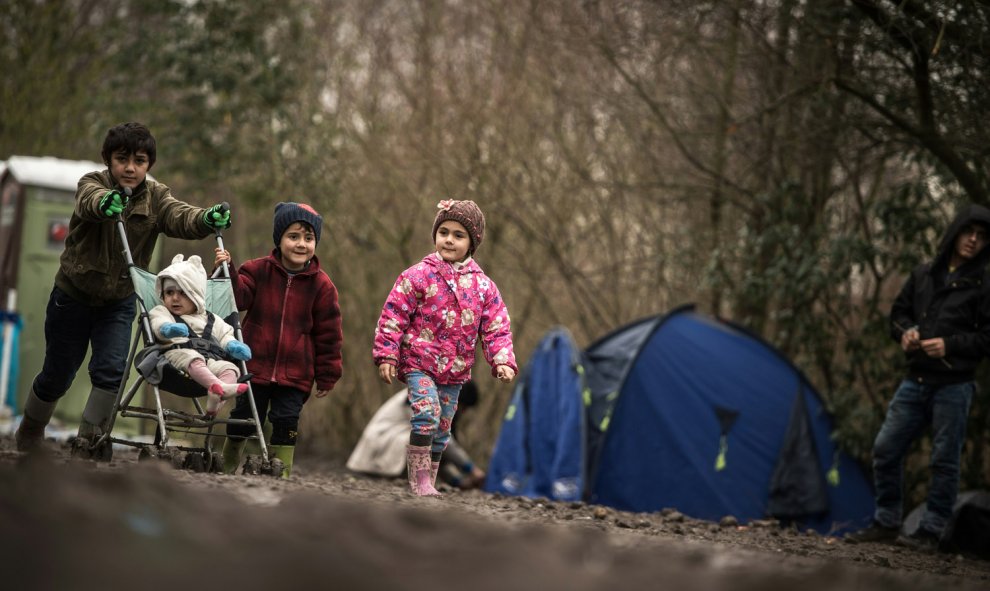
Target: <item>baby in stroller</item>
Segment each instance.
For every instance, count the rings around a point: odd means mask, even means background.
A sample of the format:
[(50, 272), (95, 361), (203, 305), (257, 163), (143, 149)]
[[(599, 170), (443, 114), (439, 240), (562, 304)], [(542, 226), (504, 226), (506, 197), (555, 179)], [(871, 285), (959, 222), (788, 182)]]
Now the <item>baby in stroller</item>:
[(248, 391), (248, 383), (237, 383), (241, 372), (232, 360), (247, 360), (251, 358), (250, 347), (235, 338), (234, 330), (224, 319), (206, 310), (207, 274), (198, 255), (194, 255), (184, 260), (183, 254), (177, 254), (169, 265), (157, 275), (155, 289), (162, 302), (150, 310), (149, 317), (152, 331), (156, 340), (162, 347), (164, 357), (176, 369), (188, 374), (191, 379), (205, 388), (208, 396), (206, 411), (207, 416), (215, 417), (226, 400)]

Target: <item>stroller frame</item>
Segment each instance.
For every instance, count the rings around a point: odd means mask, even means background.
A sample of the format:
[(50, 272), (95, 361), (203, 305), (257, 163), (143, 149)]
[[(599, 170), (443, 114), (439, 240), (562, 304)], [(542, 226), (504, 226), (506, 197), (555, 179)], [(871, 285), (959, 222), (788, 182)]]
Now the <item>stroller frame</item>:
[[(214, 449), (213, 442), (214, 438), (227, 438), (226, 434), (214, 433), (214, 428), (221, 424), (249, 425), (254, 427), (256, 433), (245, 439), (258, 441), (261, 455), (261, 466), (249, 459), (245, 464), (244, 473), (281, 475), (282, 467), (279, 459), (269, 459), (269, 452), (255, 402), (245, 361), (238, 361), (241, 376), (240, 381), (248, 384), (248, 390), (241, 396), (247, 396), (251, 411), (251, 419), (207, 417), (198, 398), (207, 395), (206, 390), (186, 375), (170, 365), (166, 368), (174, 374), (160, 383), (167, 387), (161, 388), (159, 383), (152, 383), (139, 371), (134, 384), (127, 388), (128, 374), (138, 354), (138, 343), (143, 342), (145, 349), (157, 346), (149, 318), (150, 305), (141, 295), (138, 282), (153, 275), (134, 264), (122, 218), (118, 213), (115, 223), (123, 245), (123, 252), (135, 289), (139, 312), (139, 324), (130, 348), (124, 373), (117, 391), (112, 413), (102, 435), (91, 442), (80, 437), (72, 441), (73, 455), (87, 455), (95, 460), (110, 461), (113, 443), (140, 448), (139, 460), (154, 458), (170, 461), (174, 466), (188, 468), (196, 471), (221, 472), (222, 458)], [(157, 429), (154, 444), (114, 437), (113, 428), (118, 414), (122, 417), (131, 417), (156, 421)], [(161, 389), (192, 400), (198, 414), (165, 408), (162, 403)], [(204, 447), (169, 446), (169, 432), (203, 435)], [(132, 405), (133, 400), (145, 381), (152, 386), (154, 393), (154, 409)], [(225, 260), (211, 277), (210, 281), (221, 281), (226, 285), (225, 296), (234, 302), (229, 266)], [(240, 322), (235, 303), (227, 320), (234, 329), (236, 339), (243, 340)], [(175, 384), (177, 380), (185, 380), (183, 392), (178, 392), (169, 387), (169, 382)], [(216, 228), (215, 233), (218, 248), (224, 249), (222, 231)], [(187, 452), (184, 460), (180, 457), (181, 452)]]

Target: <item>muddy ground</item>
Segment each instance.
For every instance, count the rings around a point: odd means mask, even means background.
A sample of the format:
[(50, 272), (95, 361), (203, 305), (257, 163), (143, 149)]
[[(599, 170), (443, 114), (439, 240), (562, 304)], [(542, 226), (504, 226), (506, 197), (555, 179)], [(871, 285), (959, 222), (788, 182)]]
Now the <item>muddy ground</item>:
[(130, 450), (116, 451), (110, 464), (72, 459), (65, 448), (52, 442), (43, 457), (26, 457), (13, 450), (11, 438), (0, 438), (0, 551), (5, 589), (195, 589), (216, 585), (237, 589), (430, 589), (515, 590), (697, 589), (704, 590), (990, 589), (990, 562), (953, 555), (927, 555), (885, 544), (856, 545), (763, 522), (742, 525), (720, 524), (688, 519), (673, 511), (644, 514), (625, 513), (602, 507), (448, 490), (442, 500), (412, 498), (403, 481), (357, 476), (336, 463), (311, 457), (300, 458), (289, 482), (261, 476), (229, 476), (191, 472), (155, 460), (139, 462)]

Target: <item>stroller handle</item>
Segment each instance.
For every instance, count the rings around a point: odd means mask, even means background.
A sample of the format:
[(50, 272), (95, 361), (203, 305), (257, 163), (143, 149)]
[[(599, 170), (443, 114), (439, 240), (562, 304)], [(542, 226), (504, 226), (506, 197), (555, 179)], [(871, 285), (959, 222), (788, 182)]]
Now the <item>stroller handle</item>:
[[(129, 246), (125, 229), (123, 217), (121, 213), (114, 214), (114, 219), (122, 242), (125, 259), (129, 267), (134, 265), (134, 263)], [(124, 186), (122, 190), (128, 200), (129, 200), (132, 195), (132, 189)]]
[[(215, 228), (215, 235), (217, 246), (221, 251), (225, 250), (223, 239), (222, 232), (219, 228)], [(231, 271), (227, 260), (221, 262), (222, 275), (221, 276), (225, 278), (230, 278)], [(222, 206), (229, 210), (229, 203), (223, 201)]]

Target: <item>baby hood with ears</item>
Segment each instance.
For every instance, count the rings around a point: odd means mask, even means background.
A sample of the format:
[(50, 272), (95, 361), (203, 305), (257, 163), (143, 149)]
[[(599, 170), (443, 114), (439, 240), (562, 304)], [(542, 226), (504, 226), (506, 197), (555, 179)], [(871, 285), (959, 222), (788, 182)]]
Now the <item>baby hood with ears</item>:
[(200, 256), (194, 254), (184, 261), (184, 254), (177, 254), (172, 260), (171, 264), (160, 272), (157, 276), (155, 289), (161, 298), (166, 278), (173, 280), (184, 293), (195, 305), (199, 314), (206, 312), (205, 301), (205, 295), (208, 278)]

